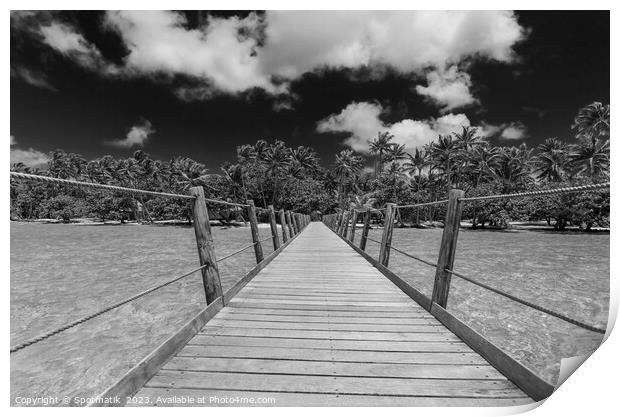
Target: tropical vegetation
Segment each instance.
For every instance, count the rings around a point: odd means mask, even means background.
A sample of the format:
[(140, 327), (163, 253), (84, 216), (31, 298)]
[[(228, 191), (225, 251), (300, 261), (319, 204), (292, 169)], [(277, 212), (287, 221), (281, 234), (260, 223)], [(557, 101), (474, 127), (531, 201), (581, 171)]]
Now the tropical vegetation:
[[(318, 216), (340, 210), (378, 208), (389, 202), (405, 205), (445, 199), (450, 189), (460, 188), (469, 196), (516, 192), (603, 182), (608, 181), (610, 168), (609, 127), (609, 106), (596, 102), (579, 110), (572, 126), (575, 136), (570, 142), (550, 137), (537, 147), (496, 145), (473, 127), (464, 127), (410, 152), (388, 132), (378, 132), (377, 136), (368, 140), (368, 156), (346, 148), (336, 154), (332, 166), (323, 166), (316, 152), (310, 147), (289, 148), (284, 141), (262, 141), (237, 147), (236, 159), (214, 170), (187, 157), (179, 157), (166, 161), (153, 160), (141, 149), (126, 159), (118, 159), (108, 155), (88, 161), (80, 155), (57, 150), (50, 153), (47, 169), (35, 169), (19, 164), (12, 165), (11, 170), (48, 176), (158, 191), (185, 193), (193, 186), (202, 186), (208, 198), (237, 202), (253, 200), (258, 208), (266, 209), (268, 205)], [(67, 221), (77, 217), (91, 217), (124, 221), (134, 219), (147, 222), (164, 219), (191, 219), (190, 208), (186, 200), (143, 196), (11, 179), (11, 217), (15, 219), (57, 218)], [(609, 192), (592, 192), (514, 199), (488, 200), (464, 205), (464, 218), (470, 220), (473, 228), (489, 226), (506, 227), (510, 221), (544, 220), (558, 229), (563, 229), (572, 224), (584, 229), (609, 225)], [(430, 224), (443, 218), (443, 205), (398, 210), (400, 224)], [(224, 222), (243, 219), (243, 211), (217, 204), (210, 207), (212, 216)]]

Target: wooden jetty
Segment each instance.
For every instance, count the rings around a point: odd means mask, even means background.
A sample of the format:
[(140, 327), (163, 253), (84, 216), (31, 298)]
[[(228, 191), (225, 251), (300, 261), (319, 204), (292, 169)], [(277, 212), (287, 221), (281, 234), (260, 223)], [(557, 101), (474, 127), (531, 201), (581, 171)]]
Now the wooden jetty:
[[(184, 199), (191, 202), (200, 267), (11, 348), (12, 354), (200, 271), (202, 275), (207, 307), (101, 394), (91, 405), (182, 405), (215, 406), (219, 405), (324, 406), (505, 406), (526, 404), (545, 399), (553, 392), (554, 387), (446, 310), (452, 275), (502, 296), (590, 331), (601, 333), (605, 330), (520, 298), (452, 270), (454, 262), (463, 203), (480, 200), (513, 198), (608, 189), (609, 183), (594, 184), (502, 195), (465, 197), (462, 190), (450, 190), (447, 200), (400, 206), (388, 202), (383, 209), (348, 210), (321, 216), (322, 222), (312, 221), (308, 214), (266, 208), (271, 235), (265, 239), (260, 236), (254, 202), (238, 203), (205, 198), (203, 187), (192, 187), (188, 196), (11, 172), (11, 178)], [(392, 247), (392, 230), (400, 209), (446, 204), (444, 226), (437, 264)], [(246, 211), (253, 243), (216, 260), (207, 203), (234, 207), (235, 211)], [(432, 297), (427, 297), (387, 268), (392, 250), (436, 268)], [(222, 291), (217, 263), (253, 247), (257, 265), (226, 292)], [(365, 253), (372, 215), (382, 218), (383, 230), (378, 260)], [(364, 214), (358, 247), (354, 244), (358, 214)], [(270, 240), (275, 251), (265, 256), (261, 244)]]
[(277, 406), (327, 405), (498, 406), (523, 404), (534, 401), (428, 312), (410, 298), (343, 240), (322, 223), (313, 222), (265, 267), (180, 350), (135, 394), (137, 399), (148, 397), (153, 405), (158, 398), (191, 397), (209, 399), (213, 397), (274, 398)]

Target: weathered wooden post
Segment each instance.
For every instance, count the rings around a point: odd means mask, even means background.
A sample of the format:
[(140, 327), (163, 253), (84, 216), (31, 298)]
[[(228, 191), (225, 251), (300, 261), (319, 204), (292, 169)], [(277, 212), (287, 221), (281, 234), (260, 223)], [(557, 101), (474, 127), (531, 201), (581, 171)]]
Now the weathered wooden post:
[(456, 249), (462, 211), (462, 203), (458, 200), (464, 196), (463, 190), (452, 189), (449, 194), (442, 238), (436, 271), (432, 296), (432, 301), (446, 309), (450, 286), (451, 274), (446, 269), (452, 270), (453, 266)]
[(271, 227), (272, 238), (274, 249), (274, 251), (278, 249), (280, 246), (279, 236), (278, 236), (276, 219), (275, 212), (273, 205), (269, 205), (268, 207), (269, 213), (270, 229)]
[(347, 211), (346, 214), (346, 219), (344, 224), (343, 235), (342, 235), (346, 240), (349, 232), (349, 226), (350, 220), (352, 216), (352, 212), (351, 211)]
[(203, 188), (200, 186), (190, 188), (190, 194), (195, 197), (192, 208), (194, 229), (199, 257), (200, 265), (208, 265), (201, 270), (206, 300), (208, 305), (218, 298), (222, 296), (222, 290), (219, 272), (215, 254), (215, 248), (211, 232), (208, 213)]
[(291, 212), (291, 224), (292, 224), (295, 235), (297, 235), (299, 232), (298, 226), (296, 220), (296, 214), (295, 212)]
[(363, 251), (365, 251), (366, 243), (367, 243), (367, 239), (370, 227), (371, 213), (370, 208), (367, 208), (364, 214), (363, 220), (364, 222), (361, 234), (360, 243), (359, 248)]
[(291, 215), (290, 211), (286, 211), (285, 213), (287, 226), (289, 231), (289, 234), (291, 238), (294, 236), (295, 236), (294, 229), (292, 224)]
[(339, 235), (342, 236), (344, 229), (345, 222), (347, 217), (347, 212), (345, 211), (343, 211), (340, 221), (338, 232)]
[(358, 215), (357, 210), (353, 210), (352, 213), (352, 222), (350, 235), (349, 240), (350, 241), (354, 243), (356, 227), (357, 213)]
[(295, 222), (297, 229), (298, 233), (300, 233), (301, 232), (303, 228), (301, 222), (301, 215), (298, 213), (296, 213), (295, 216)]
[(279, 212), (279, 217), (281, 226), (283, 243), (287, 242), (289, 238), (288, 233), (285, 216), (284, 211), (282, 208)]
[(257, 264), (263, 260), (263, 255), (262, 246), (260, 240), (256, 214), (255, 210), (255, 206), (253, 200), (248, 200), (248, 216), (250, 224), (251, 231), (252, 237), (254, 244), (255, 253)]
[(389, 258), (391, 246), (392, 237), (394, 221), (394, 217), (395, 211), (393, 203), (387, 203), (386, 210), (385, 218), (384, 227), (380, 249), (379, 258), (379, 263), (386, 267), (388, 266), (389, 262)]

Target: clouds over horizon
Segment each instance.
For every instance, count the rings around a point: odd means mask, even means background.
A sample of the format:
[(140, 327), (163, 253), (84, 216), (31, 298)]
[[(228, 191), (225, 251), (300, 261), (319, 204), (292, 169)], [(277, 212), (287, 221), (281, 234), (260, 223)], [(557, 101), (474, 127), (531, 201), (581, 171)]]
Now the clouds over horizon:
[[(388, 132), (394, 136), (393, 142), (405, 145), (408, 151), (428, 144), (437, 139), (439, 135), (446, 135), (461, 131), (461, 127), (469, 127), (473, 125), (464, 113), (448, 113), (436, 118), (422, 119), (404, 119), (398, 122), (391, 124), (383, 122), (379, 117), (386, 111), (380, 104), (365, 102), (352, 102), (339, 113), (331, 115), (318, 122), (316, 130), (321, 133), (346, 133), (351, 134), (344, 140), (344, 144), (359, 152), (368, 152), (368, 141), (375, 138), (378, 132)], [(527, 135), (526, 127), (520, 122), (511, 122), (500, 125), (494, 125), (483, 123), (479, 126), (472, 126), (477, 128), (480, 135), (484, 137), (499, 137), (499, 139), (512, 140), (524, 139)]]
[(141, 124), (135, 125), (130, 128), (125, 138), (104, 141), (103, 143), (110, 146), (122, 148), (143, 147), (146, 143), (151, 135), (156, 132), (152, 125), (148, 120), (144, 120)]
[(26, 149), (22, 149), (16, 148), (17, 144), (18, 144), (16, 138), (12, 135), (10, 135), (10, 164), (22, 163), (27, 166), (35, 168), (40, 167), (46, 165), (49, 159), (48, 155), (42, 152), (36, 150), (32, 148)]
[(404, 75), (413, 74), (426, 76), (427, 86), (419, 85), (414, 89), (445, 112), (477, 102), (470, 92), (471, 78), (458, 64), (480, 58), (508, 62), (514, 61), (513, 45), (524, 38), (525, 32), (511, 11), (269, 11), (264, 14), (252, 13), (243, 18), (235, 17), (222, 18), (209, 16), (202, 28), (189, 28), (185, 17), (179, 13), (168, 11), (115, 11), (106, 13), (104, 28), (118, 33), (128, 51), (121, 66), (107, 61), (98, 49), (73, 27), (52, 20), (40, 27), (42, 42), (83, 67), (105, 76), (116, 75), (128, 77), (185, 76), (194, 81), (177, 92), (184, 99), (206, 99), (211, 92), (236, 94), (259, 87), (271, 95), (288, 94), (288, 84), (309, 72), (319, 72), (326, 68), (347, 69), (369, 68), (380, 77), (381, 68), (389, 67)]
[(394, 136), (394, 142), (405, 146), (410, 151), (417, 147), (423, 146), (437, 139), (439, 134), (446, 135), (459, 130), (464, 126), (471, 126), (470, 119), (463, 113), (455, 114), (449, 113), (437, 118), (417, 120), (411, 119), (404, 119), (399, 122), (391, 124), (385, 123), (379, 117), (384, 111), (383, 107), (377, 103), (359, 102), (352, 102), (338, 114), (333, 114), (322, 120), (317, 125), (317, 131), (321, 133), (350, 133), (349, 137), (345, 139), (344, 144), (359, 152), (368, 152), (368, 140), (375, 138), (378, 132), (387, 131)]

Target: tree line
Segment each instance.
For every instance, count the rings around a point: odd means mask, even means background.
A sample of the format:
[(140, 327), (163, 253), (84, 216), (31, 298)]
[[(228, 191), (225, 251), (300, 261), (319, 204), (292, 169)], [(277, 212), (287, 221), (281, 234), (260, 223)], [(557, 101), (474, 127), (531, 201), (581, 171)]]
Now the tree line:
[[(253, 198), (258, 208), (276, 207), (314, 215), (349, 209), (379, 208), (388, 202), (404, 205), (445, 199), (451, 188), (463, 189), (468, 196), (508, 193), (609, 181), (610, 154), (609, 147), (609, 106), (596, 102), (579, 109), (573, 125), (575, 140), (571, 143), (550, 137), (534, 149), (524, 143), (518, 146), (495, 146), (475, 128), (465, 127), (409, 152), (387, 132), (379, 132), (375, 138), (369, 139), (369, 154), (365, 155), (346, 149), (339, 152), (331, 166), (325, 168), (312, 147), (301, 146), (293, 148), (278, 140), (271, 143), (260, 139), (253, 145), (238, 146), (235, 161), (224, 163), (215, 173), (201, 163), (186, 157), (179, 157), (166, 161), (155, 160), (139, 149), (130, 158), (118, 159), (108, 155), (88, 161), (79, 155), (58, 150), (50, 153), (47, 169), (33, 169), (17, 163), (11, 167), (15, 171), (134, 188), (185, 194), (192, 186), (203, 186), (206, 197), (239, 203)], [(185, 200), (88, 190), (62, 185), (11, 180), (11, 218), (18, 219), (95, 217), (101, 219), (154, 221), (164, 219), (191, 219), (190, 207)], [(559, 230), (573, 224), (585, 229), (609, 225), (609, 192), (589, 192), (583, 193), (466, 203), (463, 218), (470, 219), (474, 228), (487, 226), (506, 227), (509, 221), (545, 221)], [(397, 213), (400, 224), (420, 225), (443, 219), (443, 206), (430, 206), (420, 209), (402, 209)], [(224, 222), (243, 219), (243, 212), (232, 207), (213, 205), (210, 214)], [(259, 217), (267, 215), (259, 209)]]

